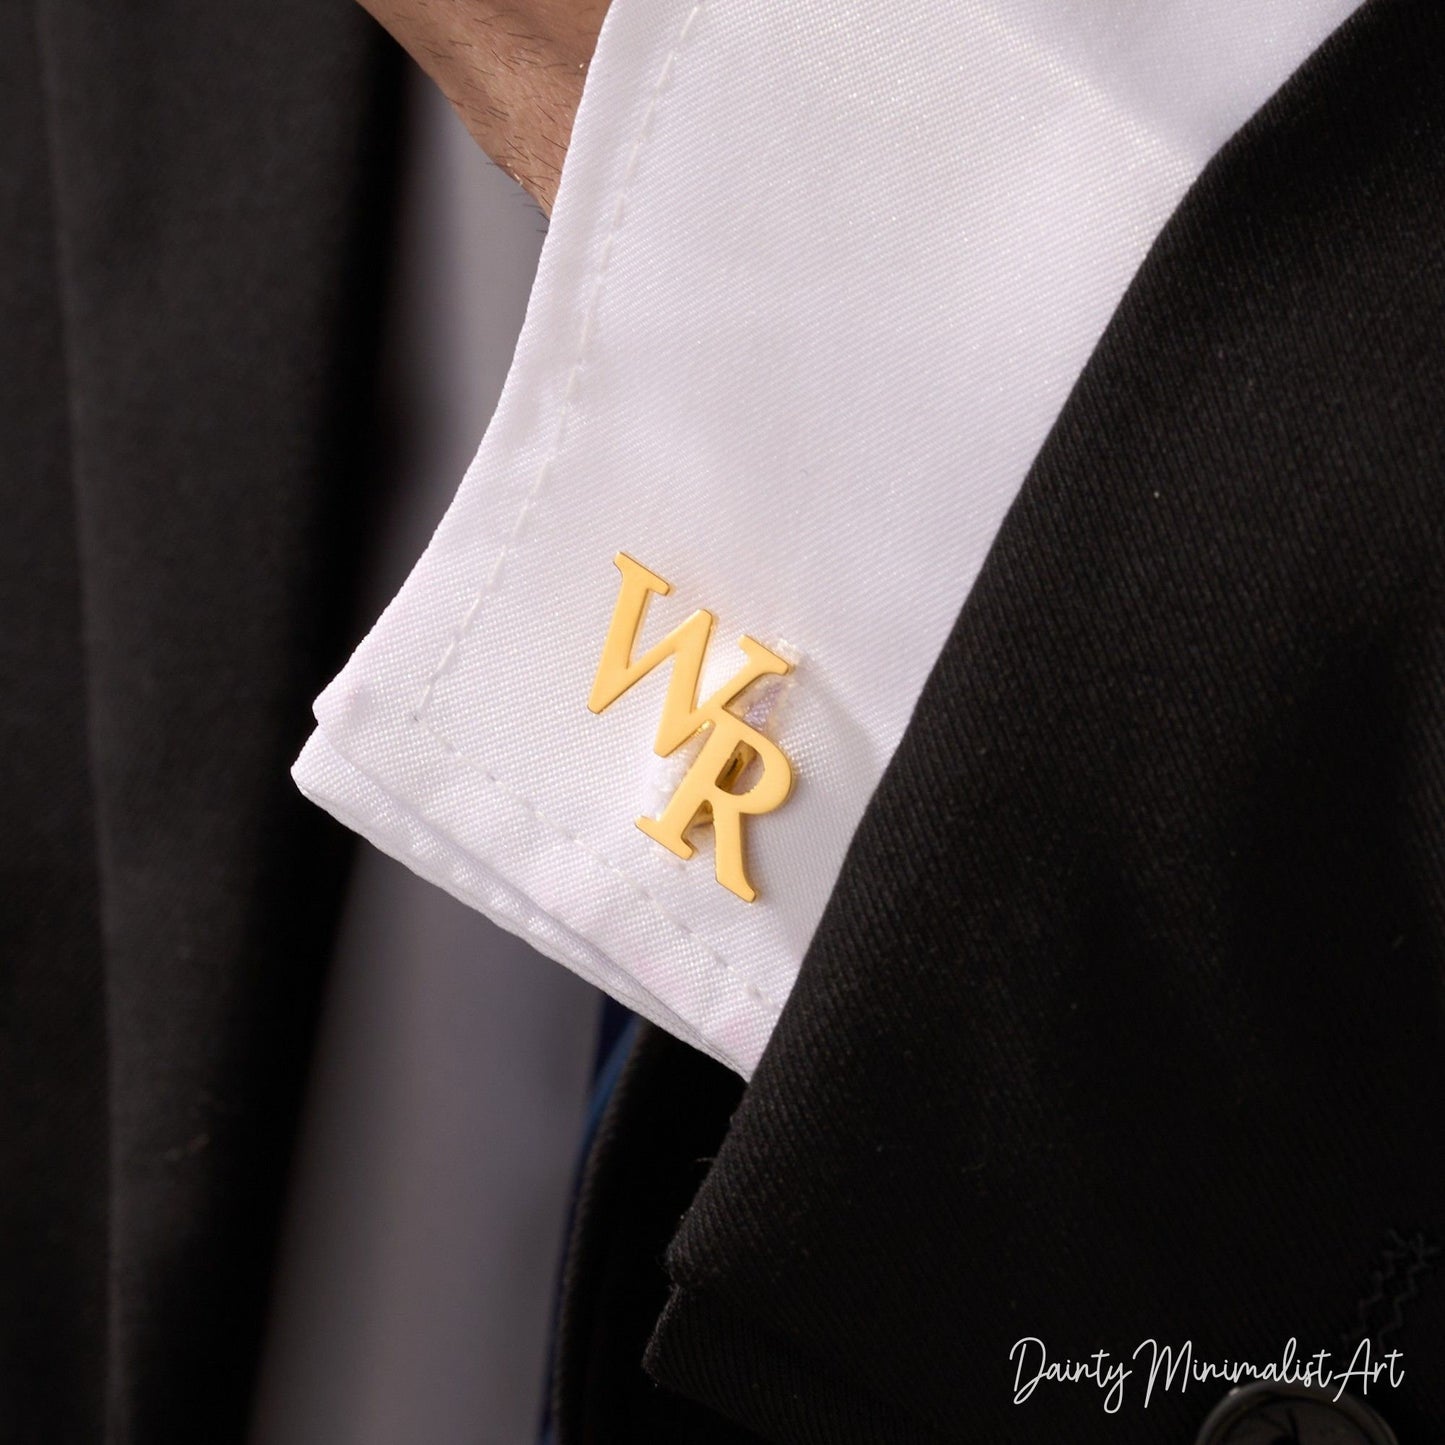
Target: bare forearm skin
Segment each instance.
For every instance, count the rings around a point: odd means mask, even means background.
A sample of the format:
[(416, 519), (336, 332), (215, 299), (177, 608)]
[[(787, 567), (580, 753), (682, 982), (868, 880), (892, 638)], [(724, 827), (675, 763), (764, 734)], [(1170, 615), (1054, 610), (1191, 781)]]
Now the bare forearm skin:
[(550, 214), (586, 72), (607, 6), (605, 0), (360, 0), (376, 19), (401, 43), (447, 97), (483, 150), (533, 196), (544, 213)]

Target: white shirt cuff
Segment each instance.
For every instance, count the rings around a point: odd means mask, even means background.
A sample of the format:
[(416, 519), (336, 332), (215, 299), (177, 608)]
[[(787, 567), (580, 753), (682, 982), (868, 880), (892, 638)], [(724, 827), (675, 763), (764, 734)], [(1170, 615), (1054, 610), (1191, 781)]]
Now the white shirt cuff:
[[(1208, 158), (1350, 10), (1355, 0), (1260, 6), (1252, 0), (1101, 0), (1084, 7), (1034, 0), (938, 5), (932, 0), (839, 0), (797, 6), (614, 0), (591, 67), (521, 339), (496, 413), (454, 503), (404, 588), (315, 707), (318, 728), (293, 770), (301, 789), (371, 841), (663, 1026), (747, 1076), (785, 1003), (861, 815), (899, 740), (927, 674), (1042, 441), (1148, 247)], [(636, 825), (665, 814), (708, 734), (661, 760), (653, 752), (671, 664), (664, 663), (596, 714), (588, 706), (618, 592), (620, 551), (673, 584), (652, 602), (639, 654), (700, 607), (715, 614), (701, 696), (738, 670), (744, 633), (794, 665), (750, 722), (785, 755), (794, 786), (781, 807), (740, 820), (753, 903), (716, 881), (710, 828), (690, 831), (698, 853), (685, 861)]]

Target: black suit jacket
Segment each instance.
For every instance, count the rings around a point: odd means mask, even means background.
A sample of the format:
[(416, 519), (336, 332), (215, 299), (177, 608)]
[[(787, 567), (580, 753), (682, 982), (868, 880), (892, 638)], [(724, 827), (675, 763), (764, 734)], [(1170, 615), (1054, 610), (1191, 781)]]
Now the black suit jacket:
[(369, 341), (386, 220), (388, 67), (377, 32), (349, 2), (116, 5), (105, 0), (18, 0), (0, 7), (0, 1437), (9, 1445), (243, 1440), (284, 1184), (347, 839), (296, 795), (287, 770), (308, 729), (310, 699), (342, 659), (365, 470)]

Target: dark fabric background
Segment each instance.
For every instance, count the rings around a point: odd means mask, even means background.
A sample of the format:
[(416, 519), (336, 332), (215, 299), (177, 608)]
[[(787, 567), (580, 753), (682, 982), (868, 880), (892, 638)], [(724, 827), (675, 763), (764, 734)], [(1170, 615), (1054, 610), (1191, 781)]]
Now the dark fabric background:
[[(1016, 1406), (1010, 1347), (1038, 1335), (1054, 1360), (1129, 1355), (1150, 1336), (1216, 1362), (1278, 1359), (1292, 1335), (1306, 1355), (1365, 1339), (1404, 1351), (1404, 1387), (1368, 1397), (1410, 1442), (1445, 1433), (1445, 1280), (1434, 1267), (1445, 1233), (1445, 489), (1445, 9), (1433, 0), (1372, 0), (1210, 166), (1152, 250), (1012, 508), (863, 824), (777, 1032), (730, 1122), (701, 1117), (673, 1160), (717, 1155), (680, 1226), (658, 1219), (598, 1312), (625, 1319), (631, 1290), (654, 1291), (663, 1248), (673, 1288), (645, 1361), (662, 1386), (771, 1441), (1189, 1442), (1225, 1386), (1173, 1388), (1144, 1409), (1140, 1373), (1114, 1416), (1093, 1386), (1048, 1384)], [(609, 1147), (642, 1150), (677, 1093), (713, 1087), (714, 1067), (682, 1058), (618, 1100)], [(716, 1425), (639, 1437), (597, 1411), (566, 1442), (716, 1439)], [(612, 1389), (648, 1398), (637, 1338), (611, 1355)], [(563, 1390), (589, 1378), (587, 1340), (574, 1337)], [(690, 1168), (651, 1151), (659, 1179), (684, 1184)]]
[(391, 86), (377, 31), (345, 0), (313, 5), (23, 0), (0, 11), (0, 1433), (7, 1443), (225, 1441), (243, 1438), (283, 1185), (347, 846), (344, 835), (295, 793), (286, 772), (305, 735), (309, 700), (341, 659), (356, 549), (349, 522), (365, 489), (366, 387), (390, 174), (386, 118)]

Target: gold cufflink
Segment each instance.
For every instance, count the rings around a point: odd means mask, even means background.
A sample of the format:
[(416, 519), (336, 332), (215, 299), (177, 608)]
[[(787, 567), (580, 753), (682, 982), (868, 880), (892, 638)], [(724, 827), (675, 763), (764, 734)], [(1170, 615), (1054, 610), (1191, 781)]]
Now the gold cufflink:
[[(667, 757), (701, 734), (701, 745), (659, 818), (638, 817), (637, 827), (682, 859), (691, 859), (695, 850), (683, 835), (696, 824), (709, 821), (713, 827), (716, 880), (746, 902), (758, 896), (745, 873), (742, 818), (770, 813), (785, 801), (792, 788), (792, 767), (777, 743), (727, 708), (754, 682), (767, 675), (787, 676), (793, 665), (748, 635), (739, 640), (747, 662), (701, 704), (697, 696), (715, 617), (705, 610), (697, 610), (640, 657), (633, 657), (652, 595), (668, 596), (672, 585), (623, 552), (614, 558), (622, 581), (587, 705), (598, 715), (663, 662), (673, 660), (654, 745), (657, 756)], [(753, 780), (744, 792), (731, 790), (745, 775)]]

